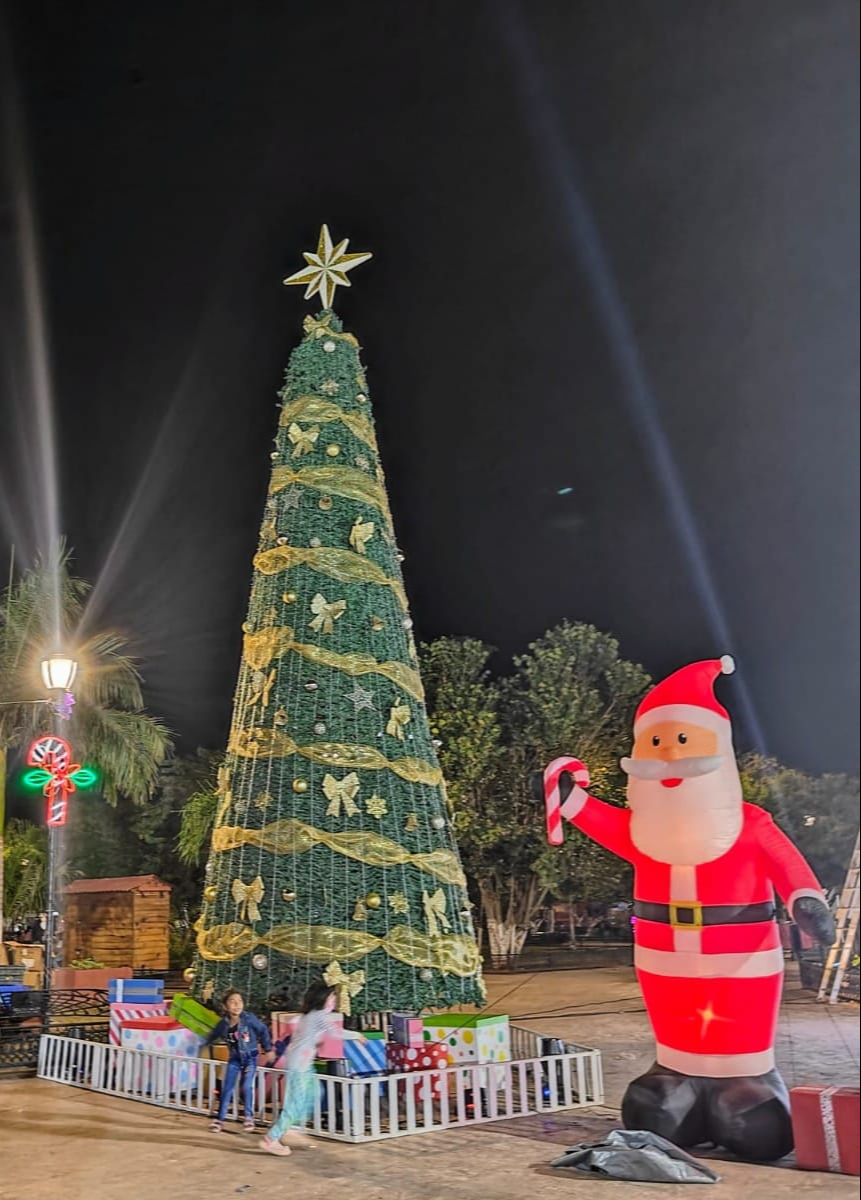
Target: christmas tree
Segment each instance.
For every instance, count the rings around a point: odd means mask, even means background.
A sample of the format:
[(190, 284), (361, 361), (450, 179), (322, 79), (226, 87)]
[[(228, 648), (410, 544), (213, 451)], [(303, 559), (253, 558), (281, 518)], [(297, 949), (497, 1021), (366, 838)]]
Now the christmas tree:
[(346, 254), (347, 241), (334, 246), (324, 225), (316, 254), (305, 254), (307, 267), (284, 282), (307, 284), (306, 298), (319, 294), (324, 310), (304, 320), (304, 338), (291, 354), (284, 384), (268, 496), (256, 555), (228, 748), (219, 780), (219, 799), (197, 939), (193, 991), (205, 1001), (234, 986), (260, 1006), (273, 997), (294, 1006), (310, 983), (322, 978), (337, 987), (340, 1009), (347, 1013), (451, 1007), (483, 1001), (484, 991), (465, 881), (452, 831), (448, 803), (425, 708), (410, 618), (359, 346), (331, 310), (334, 289), (370, 254)]

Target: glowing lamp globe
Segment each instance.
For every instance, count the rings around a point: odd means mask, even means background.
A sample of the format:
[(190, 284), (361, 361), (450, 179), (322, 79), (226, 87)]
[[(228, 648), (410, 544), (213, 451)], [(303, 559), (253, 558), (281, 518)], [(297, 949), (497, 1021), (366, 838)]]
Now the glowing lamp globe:
[(41, 675), (44, 686), (50, 691), (56, 691), (67, 692), (71, 691), (77, 673), (78, 665), (77, 661), (65, 655), (56, 654), (41, 660)]

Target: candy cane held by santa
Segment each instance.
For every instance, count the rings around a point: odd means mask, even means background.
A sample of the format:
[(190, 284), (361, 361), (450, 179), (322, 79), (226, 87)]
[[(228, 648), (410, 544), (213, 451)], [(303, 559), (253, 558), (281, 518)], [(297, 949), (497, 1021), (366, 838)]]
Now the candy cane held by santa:
[(564, 772), (571, 774), (576, 785), (587, 789), (590, 781), (588, 769), (581, 761), (573, 758), (557, 758), (550, 763), (544, 773), (544, 786), (547, 840), (552, 845), (557, 846), (563, 843), (562, 819), (569, 816), (568, 808), (575, 812), (582, 806), (580, 800), (572, 793), (563, 805), (560, 798), (559, 779)]

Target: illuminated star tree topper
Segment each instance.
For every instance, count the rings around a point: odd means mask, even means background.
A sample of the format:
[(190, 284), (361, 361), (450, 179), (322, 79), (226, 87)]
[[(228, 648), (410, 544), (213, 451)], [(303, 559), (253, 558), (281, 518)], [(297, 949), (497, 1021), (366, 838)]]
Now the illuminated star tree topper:
[(305, 300), (319, 294), (325, 309), (331, 308), (337, 286), (352, 286), (346, 273), (373, 257), (370, 252), (347, 253), (348, 239), (344, 239), (334, 246), (327, 224), (322, 224), (316, 252), (304, 252), (303, 256), (307, 265), (283, 281), (285, 285), (306, 285)]

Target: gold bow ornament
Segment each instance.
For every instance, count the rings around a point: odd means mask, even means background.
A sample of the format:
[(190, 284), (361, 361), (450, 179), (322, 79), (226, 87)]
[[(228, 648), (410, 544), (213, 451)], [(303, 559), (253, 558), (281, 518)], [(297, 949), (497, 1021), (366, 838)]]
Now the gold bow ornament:
[(388, 722), (386, 728), (386, 733), (390, 736), (394, 737), (403, 742), (405, 728), (411, 719), (411, 712), (408, 705), (397, 700), (390, 709)]
[(375, 526), (374, 522), (363, 522), (361, 517), (357, 517), (351, 528), (349, 540), (351, 546), (359, 555), (366, 555), (366, 544), (373, 536), (375, 530)]
[(427, 926), (428, 937), (433, 938), (439, 936), (441, 932), (450, 930), (451, 926), (446, 914), (446, 895), (440, 887), (433, 894), (423, 891), (422, 900)]
[(365, 983), (365, 972), (361, 970), (348, 974), (343, 971), (339, 962), (333, 961), (324, 970), (323, 978), (326, 984), (336, 990), (338, 1010), (345, 1016), (351, 1016), (351, 999), (361, 991)]
[(259, 905), (265, 895), (265, 887), (263, 879), (259, 876), (247, 885), (238, 878), (233, 880), (231, 891), (234, 902), (239, 906), (239, 921), (248, 921), (252, 924), (261, 919)]
[(268, 674), (261, 671), (255, 671), (252, 677), (252, 686), (255, 690), (248, 701), (248, 707), (254, 707), (259, 701), (263, 708), (268, 708), (270, 694), (276, 678), (276, 672), (273, 668)]
[(312, 451), (319, 437), (320, 428), (317, 424), (304, 430), (298, 423), (294, 422), (288, 427), (288, 438), (293, 446), (291, 458), (296, 458)]
[(311, 610), (315, 614), (308, 626), (316, 632), (321, 632), (325, 634), (332, 634), (334, 630), (334, 622), (343, 615), (347, 607), (347, 601), (342, 599), (330, 602), (320, 593), (316, 593), (311, 602)]
[(327, 816), (340, 817), (342, 805), (345, 816), (350, 817), (357, 815), (360, 810), (354, 800), (359, 793), (360, 785), (359, 779), (354, 771), (340, 780), (335, 779), (331, 774), (326, 774), (323, 779), (322, 786), (324, 794), (329, 801), (326, 811)]

